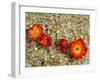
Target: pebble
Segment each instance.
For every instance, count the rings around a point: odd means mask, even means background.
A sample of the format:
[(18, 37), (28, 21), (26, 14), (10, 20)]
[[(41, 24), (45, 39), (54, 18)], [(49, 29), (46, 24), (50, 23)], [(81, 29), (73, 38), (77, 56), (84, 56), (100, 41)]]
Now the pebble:
[(58, 29), (56, 33), (59, 33), (59, 31)]
[(34, 49), (37, 50), (37, 48)]

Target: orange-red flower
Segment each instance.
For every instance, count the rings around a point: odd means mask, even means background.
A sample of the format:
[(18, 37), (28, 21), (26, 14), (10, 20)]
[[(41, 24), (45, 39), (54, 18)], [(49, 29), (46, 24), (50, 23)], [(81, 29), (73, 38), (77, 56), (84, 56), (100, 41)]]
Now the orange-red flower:
[(35, 24), (31, 25), (33, 26), (28, 30), (29, 37), (33, 40), (35, 41), (38, 40), (39, 36), (41, 36), (43, 33), (43, 29), (41, 25), (37, 23)]
[(84, 56), (86, 54), (87, 50), (87, 48), (83, 40), (81, 39), (76, 39), (78, 40), (73, 40), (70, 44), (70, 55), (74, 57), (75, 59), (79, 59), (83, 57), (81, 56)]
[(39, 38), (39, 44), (40, 44), (45, 47), (50, 46), (52, 43), (52, 37), (50, 37), (50, 36), (46, 34), (42, 34)]

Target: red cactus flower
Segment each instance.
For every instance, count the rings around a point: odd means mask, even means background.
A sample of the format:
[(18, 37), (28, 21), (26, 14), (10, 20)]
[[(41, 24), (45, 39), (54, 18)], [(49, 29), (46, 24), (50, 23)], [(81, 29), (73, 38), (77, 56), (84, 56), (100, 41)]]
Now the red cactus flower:
[(60, 39), (58, 45), (59, 43), (60, 50), (62, 53), (66, 53), (67, 51), (67, 40), (65, 39)]
[(50, 46), (52, 43), (52, 37), (50, 37), (50, 36), (46, 34), (42, 34), (39, 38), (39, 44), (40, 44), (45, 47)]
[(65, 39), (60, 39), (59, 42), (59, 46), (62, 47), (67, 47), (67, 40)]
[(87, 50), (87, 48), (83, 40), (81, 39), (76, 39), (78, 40), (73, 40), (70, 44), (70, 55), (72, 55), (75, 59), (79, 59), (83, 57), (81, 56), (84, 56), (86, 54)]
[(32, 40), (36, 41), (39, 37), (40, 36), (43, 34), (43, 29), (41, 25), (37, 23), (35, 24), (31, 25), (33, 26), (28, 30), (29, 37), (33, 39)]
[(61, 54), (62, 53), (66, 53), (67, 51), (66, 47), (60, 47)]

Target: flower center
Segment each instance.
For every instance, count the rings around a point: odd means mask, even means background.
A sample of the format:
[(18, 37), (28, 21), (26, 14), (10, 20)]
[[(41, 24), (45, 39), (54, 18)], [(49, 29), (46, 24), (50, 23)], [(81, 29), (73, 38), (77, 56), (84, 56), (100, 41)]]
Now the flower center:
[(79, 48), (79, 47), (77, 47), (76, 49), (78, 52)]
[(80, 54), (81, 48), (81, 47), (77, 45), (78, 46), (75, 46), (74, 50), (76, 54)]
[(34, 30), (33, 28), (34, 32), (34, 33), (38, 34), (40, 31), (38, 27), (36, 25)]

